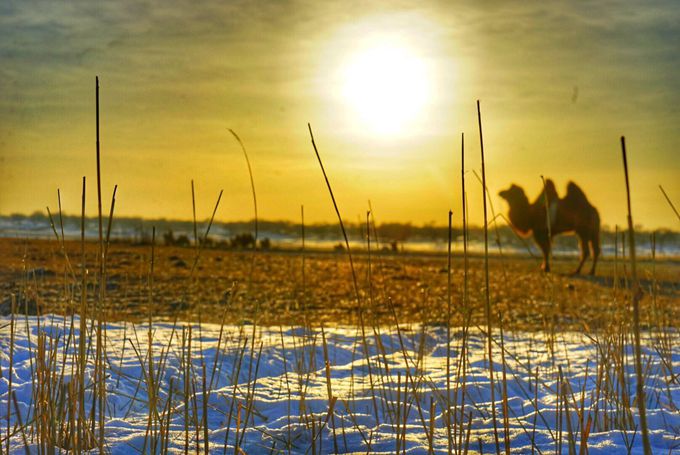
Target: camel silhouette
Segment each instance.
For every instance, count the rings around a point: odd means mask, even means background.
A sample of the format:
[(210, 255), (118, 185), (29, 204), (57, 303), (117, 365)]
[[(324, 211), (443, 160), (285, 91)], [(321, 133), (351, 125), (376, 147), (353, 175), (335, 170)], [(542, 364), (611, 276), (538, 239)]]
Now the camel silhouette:
[(592, 251), (593, 263), (589, 274), (594, 275), (600, 251), (599, 233), (600, 229), (600, 219), (597, 209), (592, 206), (579, 186), (572, 182), (568, 182), (566, 197), (560, 198), (552, 180), (546, 179), (543, 190), (534, 202), (530, 203), (523, 189), (513, 183), (510, 188), (499, 192), (499, 195), (508, 202), (509, 208), (508, 217), (515, 232), (524, 237), (532, 236), (542, 251), (543, 257), (543, 263), (542, 267), (545, 272), (550, 272), (549, 258), (551, 249), (552, 237), (564, 233), (575, 233), (579, 239), (580, 261), (574, 274), (579, 274), (585, 262)]

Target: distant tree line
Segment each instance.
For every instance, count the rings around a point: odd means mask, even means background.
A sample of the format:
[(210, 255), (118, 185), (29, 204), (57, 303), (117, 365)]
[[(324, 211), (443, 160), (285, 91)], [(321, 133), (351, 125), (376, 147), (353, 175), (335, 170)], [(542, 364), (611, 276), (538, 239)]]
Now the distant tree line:
[[(115, 217), (113, 221), (112, 238), (144, 244), (150, 243), (152, 228), (155, 227), (157, 233), (163, 233), (163, 243), (179, 246), (193, 245), (193, 222), (184, 220), (148, 219), (129, 217)], [(396, 251), (409, 242), (447, 242), (448, 230), (446, 226), (429, 223), (421, 225), (410, 223), (383, 223), (371, 228), (371, 242), (384, 249)], [(229, 249), (252, 249), (254, 244), (254, 221), (216, 222), (212, 225), (209, 238), (204, 246)], [(25, 235), (29, 237), (39, 232), (43, 237), (52, 235), (48, 216), (40, 211), (30, 215), (16, 214), (0, 216), (0, 235)], [(277, 238), (295, 239), (301, 237), (301, 227), (299, 223), (283, 221), (258, 220), (259, 233), (265, 233), (267, 237), (257, 241), (257, 247), (263, 249), (271, 248)], [(636, 244), (650, 246), (653, 232), (658, 251), (680, 249), (680, 232), (664, 229), (650, 231), (638, 226), (636, 230)], [(305, 235), (310, 239), (336, 242), (334, 249), (340, 250), (344, 241), (338, 223), (317, 223), (305, 226)], [(489, 240), (491, 248), (499, 242), (503, 246), (523, 247), (524, 243), (504, 222), (489, 226)], [(367, 233), (365, 224), (345, 220), (345, 225), (350, 241), (365, 241)], [(62, 221), (68, 237), (77, 238), (80, 232), (80, 216), (64, 215)], [(624, 233), (613, 229), (604, 227), (601, 233), (602, 243), (612, 245), (616, 243), (621, 246)], [(569, 236), (558, 236), (555, 240), (555, 248), (576, 248), (576, 239)], [(477, 225), (468, 229), (470, 243), (483, 241), (483, 229)], [(88, 217), (85, 221), (86, 232), (91, 236), (96, 235), (98, 223), (97, 217)], [(452, 234), (455, 242), (460, 243), (463, 234), (460, 227), (454, 227)], [(209, 220), (203, 220), (198, 223), (198, 234), (201, 239), (204, 234)], [(59, 224), (58, 215), (53, 213), (55, 223)]]
[[(270, 239), (266, 237), (257, 241), (251, 233), (240, 233), (226, 240), (217, 240), (211, 237), (199, 237), (198, 241), (200, 245), (206, 248), (215, 248), (222, 249), (243, 250), (252, 249), (256, 247), (262, 250), (267, 250), (271, 249), (271, 243)], [(176, 236), (172, 230), (169, 230), (163, 234), (163, 241), (166, 246), (171, 246), (188, 247), (193, 244), (187, 235), (183, 234)]]

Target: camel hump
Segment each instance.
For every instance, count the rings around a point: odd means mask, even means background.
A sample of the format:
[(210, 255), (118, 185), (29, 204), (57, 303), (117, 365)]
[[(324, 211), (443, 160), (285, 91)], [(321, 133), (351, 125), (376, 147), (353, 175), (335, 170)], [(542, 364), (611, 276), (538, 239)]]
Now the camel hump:
[(581, 188), (577, 185), (574, 182), (570, 181), (567, 186), (567, 192), (564, 201), (569, 205), (573, 207), (589, 207), (590, 204), (585, 194)]
[(549, 202), (555, 201), (559, 199), (555, 184), (554, 183), (552, 179), (547, 179), (545, 180), (544, 189), (545, 193)]

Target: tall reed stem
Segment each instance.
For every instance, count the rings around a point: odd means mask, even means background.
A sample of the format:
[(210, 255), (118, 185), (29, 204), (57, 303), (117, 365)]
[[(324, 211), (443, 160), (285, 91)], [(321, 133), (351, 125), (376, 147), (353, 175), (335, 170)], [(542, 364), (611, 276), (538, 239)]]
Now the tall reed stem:
[(680, 214), (671, 200), (661, 185), (659, 185), (659, 189), (660, 189), (663, 195), (675, 214), (679, 221), (680, 221)]
[(235, 131), (231, 129), (229, 129), (230, 132), (234, 137), (239, 144), (243, 152), (246, 162), (250, 179), (251, 189), (253, 199), (254, 211), (254, 234), (255, 242), (254, 249), (257, 245), (258, 235), (258, 218), (257, 201), (254, 180), (253, 174), (250, 161), (245, 147), (242, 141)]
[(477, 100), (478, 123), (480, 140), (482, 173), (483, 199), (484, 229), (484, 255), (485, 277), (485, 311), (487, 326), (487, 343), (489, 366), (489, 374), (492, 415), (494, 434), (494, 438), (497, 454), (500, 454), (500, 449), (496, 411), (495, 388), (494, 379), (492, 327), (491, 320), (491, 310), (489, 280), (488, 247), (488, 232), (486, 187), (485, 162), (480, 104), (479, 100)]
[(448, 236), (447, 259), (447, 310), (446, 333), (447, 348), (446, 351), (446, 406), (447, 404), (446, 413), (448, 453), (452, 453), (453, 449), (453, 442), (451, 414), (451, 373), (450, 369), (451, 357), (451, 318), (452, 296), (451, 243), (452, 245), (452, 211), (450, 210), (448, 214)]
[(629, 230), (629, 240), (633, 294), (632, 300), (633, 308), (633, 315), (635, 351), (635, 367), (637, 379), (636, 383), (637, 401), (639, 411), (643, 445), (645, 455), (651, 455), (652, 452), (649, 438), (646, 414), (646, 402), (644, 388), (644, 377), (642, 367), (642, 361), (640, 333), (640, 324), (639, 303), (642, 297), (642, 291), (637, 277), (636, 264), (635, 235), (631, 206), (630, 195), (630, 190), (625, 137), (621, 136), (621, 142), (622, 154), (626, 186), (627, 206), (628, 213), (627, 218)]
[(104, 315), (103, 305), (104, 301), (104, 295), (106, 284), (104, 281), (104, 254), (101, 189), (100, 141), (99, 88), (99, 80), (96, 76), (96, 159), (97, 181), (98, 225), (99, 244), (98, 257), (99, 272), (98, 277), (98, 282), (97, 329), (95, 367), (95, 378), (93, 398), (92, 416), (94, 425), (95, 412), (96, 404), (99, 404), (99, 433), (98, 444), (100, 453), (104, 452), (104, 411), (103, 407), (105, 402), (105, 377), (103, 356), (102, 349), (103, 345), (102, 334), (102, 319)]
[(373, 399), (374, 410), (377, 417), (377, 404), (375, 401), (375, 390), (369, 350), (365, 330), (365, 326), (363, 316), (363, 307), (361, 303), (361, 299), (355, 270), (351, 250), (346, 231), (337, 203), (315, 142), (311, 126), (308, 122), (308, 127), (313, 148), (322, 171), (339, 223), (344, 239), (347, 250), (352, 276), (356, 302), (362, 336), (362, 342), (368, 371), (370, 388)]

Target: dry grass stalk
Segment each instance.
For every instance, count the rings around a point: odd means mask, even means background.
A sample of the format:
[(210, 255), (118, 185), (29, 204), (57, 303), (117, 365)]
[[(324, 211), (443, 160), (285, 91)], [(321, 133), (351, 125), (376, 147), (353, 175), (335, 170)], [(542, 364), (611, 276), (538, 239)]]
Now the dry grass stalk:
[[(483, 189), (484, 238), (484, 258), (485, 280), (485, 306), (487, 337), (487, 343), (489, 367), (489, 377), (491, 401), (491, 408), (494, 438), (497, 454), (500, 454), (500, 446), (498, 434), (498, 427), (496, 413), (496, 406), (494, 376), (493, 349), (491, 311), (489, 276), (488, 251), (488, 230), (486, 193)], [(481, 152), (482, 174), (482, 185), (484, 189), (487, 188), (486, 181), (485, 163), (481, 113), (479, 100), (477, 100), (477, 110)]]
[(633, 295), (632, 299), (633, 309), (633, 326), (635, 357), (636, 385), (637, 394), (636, 399), (639, 411), (643, 445), (645, 455), (651, 455), (651, 447), (649, 437), (649, 433), (646, 415), (646, 402), (644, 386), (644, 376), (642, 368), (642, 359), (640, 335), (640, 316), (639, 303), (642, 297), (642, 291), (637, 276), (636, 263), (635, 234), (631, 208), (627, 158), (625, 141), (625, 137), (621, 136), (621, 142), (622, 154), (626, 186), (627, 204), (628, 213), (627, 217), (629, 232), (630, 253), (632, 278), (633, 282)]

